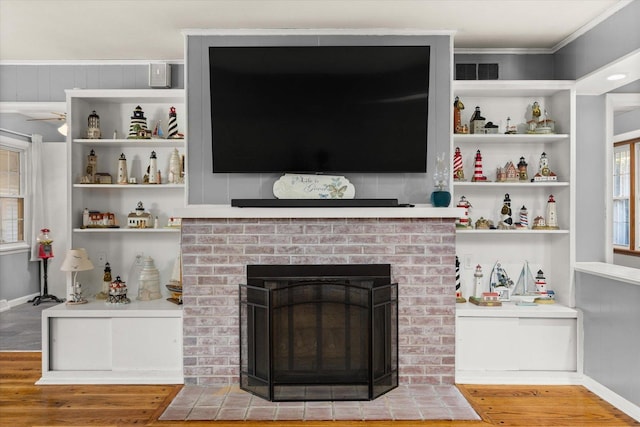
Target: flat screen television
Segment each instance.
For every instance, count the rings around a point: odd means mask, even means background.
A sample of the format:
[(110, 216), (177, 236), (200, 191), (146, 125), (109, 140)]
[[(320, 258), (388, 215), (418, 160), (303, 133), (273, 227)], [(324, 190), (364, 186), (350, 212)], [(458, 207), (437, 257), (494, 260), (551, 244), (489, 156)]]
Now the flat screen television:
[(349, 173), (393, 173), (426, 172), (427, 154), (427, 130), (430, 47), (426, 46), (266, 46), (262, 47), (209, 47), (213, 173)]

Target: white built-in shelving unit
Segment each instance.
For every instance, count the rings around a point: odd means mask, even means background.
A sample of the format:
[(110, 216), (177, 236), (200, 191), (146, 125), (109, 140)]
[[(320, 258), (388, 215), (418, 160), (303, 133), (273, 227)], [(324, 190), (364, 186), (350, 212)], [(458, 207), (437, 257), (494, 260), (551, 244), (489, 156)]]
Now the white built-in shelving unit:
[[(140, 105), (147, 120), (147, 128), (152, 129), (159, 123), (166, 134), (170, 107), (176, 107), (178, 128), (181, 133), (186, 129), (184, 90), (67, 90), (67, 137), (69, 202), (68, 207), (68, 241), (71, 248), (85, 248), (94, 265), (94, 270), (79, 272), (77, 278), (89, 303), (76, 305), (61, 304), (43, 311), (43, 348), (41, 384), (110, 384), (182, 383), (182, 307), (165, 300), (169, 293), (164, 285), (169, 282), (180, 248), (180, 229), (166, 226), (176, 210), (185, 204), (185, 184), (167, 184), (170, 154), (176, 149), (183, 156), (186, 150), (186, 139), (127, 139), (134, 108)], [(160, 285), (164, 298), (149, 301), (137, 301), (139, 265), (134, 265), (139, 255), (152, 257), (160, 273)], [(93, 297), (102, 290), (104, 262), (109, 262), (114, 280), (119, 276), (128, 284), (130, 304), (110, 304)], [(119, 228), (84, 228), (82, 220), (84, 208), (94, 211), (115, 213)], [(159, 228), (127, 228), (127, 218), (140, 201), (151, 215), (158, 218)], [(111, 174), (113, 184), (83, 184), (81, 178), (87, 174), (88, 156), (92, 149), (97, 156), (97, 172)], [(161, 184), (143, 184), (143, 177), (146, 173), (152, 151), (156, 152), (162, 180)], [(86, 139), (88, 117), (94, 110), (99, 116), (103, 139)], [(122, 153), (126, 156), (128, 176), (136, 178), (137, 184), (117, 184), (118, 161)], [(67, 285), (67, 294), (71, 293), (70, 273)]]
[[(457, 354), (457, 382), (517, 382), (521, 381), (572, 382), (578, 369), (578, 314), (574, 307), (575, 222), (575, 96), (574, 81), (454, 81), (453, 96), (458, 96), (465, 106), (461, 118), (462, 124), (468, 124), (475, 107), (479, 106), (483, 117), (499, 126), (499, 134), (451, 134), (451, 154), (458, 146), (462, 152), (465, 181), (452, 181), (452, 202), (454, 206), (463, 195), (471, 203), (470, 216), (474, 224), (481, 217), (499, 223), (505, 194), (510, 194), (513, 222), (518, 222), (521, 206), (528, 209), (529, 228), (512, 230), (458, 229), (456, 235), (456, 250), (461, 264), (460, 268), (463, 296), (474, 295), (474, 275), (476, 264), (482, 267), (484, 283), (488, 291), (491, 271), (496, 262), (500, 262), (515, 283), (526, 261), (535, 277), (537, 270), (543, 270), (549, 289), (554, 290), (557, 303), (553, 305), (528, 307), (518, 306), (513, 302), (504, 302), (502, 307), (478, 307), (469, 303), (457, 304), (456, 350)], [(557, 181), (543, 182), (496, 182), (496, 169), (510, 161), (517, 165), (521, 156), (528, 164), (528, 173), (530, 180), (538, 171), (539, 159), (544, 151), (549, 161), (549, 167), (557, 176)], [(531, 105), (536, 101), (555, 123), (555, 134), (504, 134), (507, 118), (523, 132), (530, 115)], [(545, 216), (549, 195), (555, 198), (559, 230), (533, 230), (531, 226), (536, 216)], [(484, 182), (472, 182), (477, 149), (482, 153)], [(544, 359), (535, 359), (536, 354), (545, 354)]]

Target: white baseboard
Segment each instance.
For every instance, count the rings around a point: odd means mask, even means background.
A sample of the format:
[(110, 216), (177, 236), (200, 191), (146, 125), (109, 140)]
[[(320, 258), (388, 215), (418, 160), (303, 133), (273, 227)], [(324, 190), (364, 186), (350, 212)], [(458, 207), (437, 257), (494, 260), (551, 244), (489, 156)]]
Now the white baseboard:
[(576, 372), (556, 371), (456, 371), (455, 382), (462, 384), (478, 384), (501, 385), (582, 385), (582, 375)]
[(25, 303), (39, 295), (39, 293), (35, 293), (33, 294), (21, 297), (7, 301), (6, 299), (0, 300), (0, 312), (8, 310), (11, 308)]
[(640, 422), (640, 406), (634, 404), (611, 390), (605, 386), (586, 375), (584, 375), (582, 385), (609, 403), (622, 411), (631, 417)]

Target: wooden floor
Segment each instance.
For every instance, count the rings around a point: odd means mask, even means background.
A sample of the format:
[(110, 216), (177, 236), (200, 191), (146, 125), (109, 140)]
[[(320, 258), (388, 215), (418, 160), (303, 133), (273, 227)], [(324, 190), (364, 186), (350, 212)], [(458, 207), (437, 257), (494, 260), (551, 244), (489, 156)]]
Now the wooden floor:
[(37, 352), (0, 352), (0, 426), (165, 426), (196, 426), (237, 427), (278, 426), (293, 427), (419, 426), (537, 426), (636, 426), (640, 424), (580, 386), (497, 386), (459, 385), (460, 389), (484, 421), (465, 421), (393, 422), (389, 421), (369, 422), (261, 422), (191, 422), (157, 421), (160, 416), (182, 386), (167, 385), (131, 386), (94, 385), (90, 386), (69, 385), (53, 386), (35, 386), (41, 371), (41, 354)]

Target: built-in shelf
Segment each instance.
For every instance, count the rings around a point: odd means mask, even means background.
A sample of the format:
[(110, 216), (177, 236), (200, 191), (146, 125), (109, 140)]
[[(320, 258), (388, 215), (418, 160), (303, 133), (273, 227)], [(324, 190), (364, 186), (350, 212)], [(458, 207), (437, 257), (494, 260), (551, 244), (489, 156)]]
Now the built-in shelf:
[(491, 318), (498, 317), (515, 317), (538, 318), (577, 318), (578, 314), (577, 310), (560, 304), (538, 304), (534, 306), (517, 305), (516, 302), (502, 302), (502, 306), (492, 307), (477, 306), (471, 303), (462, 303), (456, 304), (456, 317), (487, 317)]
[(469, 143), (473, 142), (481, 144), (486, 143), (545, 143), (552, 142), (569, 141), (570, 139), (569, 134), (454, 134), (454, 143), (465, 142)]
[(522, 234), (568, 234), (570, 231), (562, 229), (554, 230), (546, 230), (520, 229), (505, 230), (503, 229), (473, 229), (457, 228), (455, 233), (472, 234), (480, 234), (499, 235)]
[(142, 148), (146, 147), (154, 149), (159, 147), (168, 148), (174, 147), (177, 148), (184, 147), (186, 143), (185, 139), (73, 139), (73, 143), (82, 145), (102, 147), (112, 146), (115, 147), (131, 148), (133, 147)]
[(126, 190), (142, 189), (146, 190), (153, 189), (159, 190), (176, 189), (184, 189), (185, 185), (183, 184), (73, 184), (73, 188), (110, 189), (119, 189)]
[(179, 233), (181, 228), (88, 228), (84, 229), (78, 228), (74, 228), (73, 231), (75, 233)]
[(512, 187), (527, 188), (529, 189), (537, 187), (568, 187), (570, 183), (563, 181), (529, 182), (503, 182), (481, 181), (474, 182), (472, 181), (455, 181), (455, 187), (471, 187), (475, 188), (486, 187), (492, 188), (493, 187)]

